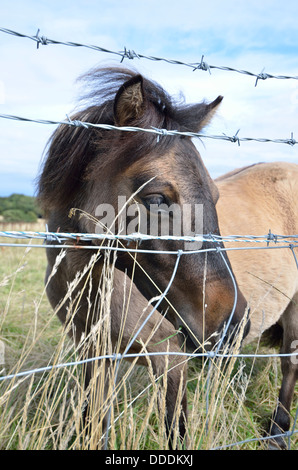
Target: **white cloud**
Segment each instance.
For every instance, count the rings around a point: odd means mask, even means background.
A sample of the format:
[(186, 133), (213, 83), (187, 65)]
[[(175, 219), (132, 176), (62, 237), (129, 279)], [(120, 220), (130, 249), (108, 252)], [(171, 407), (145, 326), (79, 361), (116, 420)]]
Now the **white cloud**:
[[(116, 51), (126, 46), (140, 53), (185, 61), (199, 62), (203, 53), (208, 64), (229, 66), (258, 73), (264, 68), (267, 73), (298, 75), (297, 62), (296, 23), (298, 4), (292, 0), (285, 5), (276, 0), (242, 2), (213, 0), (202, 2), (192, 0), (178, 1), (100, 0), (49, 2), (15, 0), (13, 4), (6, 2), (1, 8), (2, 26), (33, 35), (40, 28), (40, 33), (53, 39), (94, 44)], [(146, 75), (158, 81), (171, 93), (177, 94), (181, 89), (189, 101), (213, 100), (219, 93), (225, 96), (219, 115), (205, 132), (216, 134), (225, 133), (232, 136), (240, 127), (240, 135), (252, 137), (288, 138), (292, 132), (298, 141), (298, 81), (261, 80), (255, 89), (255, 78), (235, 73), (212, 70), (212, 74), (177, 65), (135, 59), (132, 63), (126, 59), (123, 65), (134, 66)], [(0, 79), (0, 113), (24, 115), (30, 117), (59, 120), (72, 110), (77, 89), (74, 83), (77, 76), (99, 63), (121, 62), (118, 57), (86, 49), (54, 45), (42, 46), (37, 51), (35, 43), (27, 39), (20, 39), (0, 33), (1, 74)], [(52, 128), (46, 129), (39, 125), (7, 123), (0, 119), (0, 153), (2, 176), (11, 166), (12, 160), (20, 173), (27, 174), (29, 166), (24, 163), (30, 161), (32, 174), (37, 170), (43, 147)], [(205, 148), (198, 143), (200, 150), (213, 174), (259, 160), (282, 159), (297, 161), (297, 146), (293, 148), (284, 145), (243, 143), (239, 149), (237, 144), (204, 140)], [(17, 191), (12, 178), (11, 191)]]

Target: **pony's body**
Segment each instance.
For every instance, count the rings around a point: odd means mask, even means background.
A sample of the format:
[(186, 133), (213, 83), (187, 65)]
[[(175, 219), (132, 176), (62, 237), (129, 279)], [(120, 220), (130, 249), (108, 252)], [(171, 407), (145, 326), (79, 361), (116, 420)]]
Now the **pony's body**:
[[(298, 165), (286, 163), (272, 163), (255, 165), (221, 177), (216, 181), (220, 196), (217, 206), (221, 235), (244, 235), (265, 236), (270, 233), (281, 235), (294, 235), (298, 233)], [(272, 249), (258, 249), (267, 246), (267, 243), (241, 243), (237, 242), (226, 243), (226, 248), (235, 248), (244, 247), (246, 250), (234, 250), (227, 252), (236, 277), (249, 305), (251, 324), (250, 331), (245, 341), (249, 342), (258, 337), (266, 330), (279, 321), (283, 313), (294, 297), (298, 290), (298, 273), (293, 254), (290, 249), (277, 249), (273, 239), (269, 246), (276, 247)], [(297, 328), (298, 326), (298, 312), (297, 314)]]
[[(216, 180), (220, 195), (217, 207), (220, 228), (222, 235), (248, 235), (263, 236), (270, 233), (290, 236), (298, 233), (298, 165), (287, 163), (257, 164), (228, 174)], [(259, 337), (262, 333), (278, 323), (282, 329), (282, 345), (281, 352), (285, 354), (294, 354), (297, 350), (298, 328), (298, 270), (291, 248), (277, 248), (273, 238), (269, 246), (274, 246), (274, 249), (258, 249), (267, 245), (267, 243), (226, 243), (227, 248), (244, 246), (246, 250), (230, 250), (228, 254), (238, 283), (248, 302), (251, 322), (250, 332), (244, 341), (247, 343)], [(281, 357), (283, 382), (271, 432), (274, 435), (289, 430), (289, 413), (295, 386), (298, 376), (297, 357)], [(278, 445), (283, 446), (282, 439), (275, 439)]]

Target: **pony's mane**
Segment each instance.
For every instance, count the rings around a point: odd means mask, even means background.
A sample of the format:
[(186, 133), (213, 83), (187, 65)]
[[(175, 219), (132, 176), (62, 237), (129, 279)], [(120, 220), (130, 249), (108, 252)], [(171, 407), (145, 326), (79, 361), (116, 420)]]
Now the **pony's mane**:
[[(38, 181), (38, 197), (40, 205), (45, 211), (63, 209), (64, 211), (75, 205), (77, 207), (84, 195), (88, 181), (95, 179), (108, 168), (115, 167), (115, 171), (121, 171), (123, 167), (144, 156), (148, 156), (154, 149), (155, 155), (164, 152), (168, 146), (172, 146), (176, 137), (162, 137), (158, 143), (157, 135), (138, 132), (122, 132), (115, 130), (108, 130), (60, 125), (53, 134), (48, 143), (47, 150)], [(114, 112), (114, 99), (119, 88), (128, 80), (139, 74), (135, 71), (125, 68), (99, 68), (91, 71), (79, 78), (86, 84), (86, 92), (81, 96), (77, 112), (70, 119), (99, 124), (108, 124), (115, 125)], [(137, 120), (129, 125), (145, 128), (155, 127), (183, 131), (196, 131), (197, 123), (202, 120), (207, 104), (195, 105), (186, 105), (181, 99), (175, 100), (160, 86), (154, 82), (143, 77), (143, 90), (148, 104), (147, 111)]]

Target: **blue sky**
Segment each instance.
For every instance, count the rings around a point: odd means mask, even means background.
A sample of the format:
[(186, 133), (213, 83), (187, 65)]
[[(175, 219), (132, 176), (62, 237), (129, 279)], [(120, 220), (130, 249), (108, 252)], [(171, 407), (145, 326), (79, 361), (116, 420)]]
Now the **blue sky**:
[[(52, 39), (92, 44), (117, 51), (123, 50), (124, 46), (143, 54), (190, 62), (199, 62), (203, 53), (208, 64), (227, 66), (259, 73), (263, 70), (268, 73), (298, 76), (298, 3), (294, 0), (232, 1), (164, 0), (58, 0), (45, 1), (39, 0), (1, 0), (0, 26), (33, 36), (40, 28), (40, 34)], [(259, 81), (257, 88), (253, 77), (212, 69), (212, 74), (202, 71), (193, 72), (190, 68), (142, 59), (124, 60), (125, 64), (136, 68), (146, 75), (158, 81), (172, 94), (183, 92), (187, 101), (196, 102), (204, 99), (211, 100), (222, 94), (224, 99), (221, 109), (206, 133), (234, 135), (239, 128), (242, 137), (288, 138), (292, 133), (298, 141), (298, 80), (273, 80)], [(82, 48), (72, 48), (60, 45), (40, 46), (38, 51), (34, 42), (0, 33), (0, 113), (46, 119), (61, 120), (72, 110), (79, 90), (75, 81), (78, 76), (96, 65), (119, 64), (119, 57)], [(40, 124), (22, 123), (0, 119), (0, 197), (16, 192), (34, 195), (34, 180), (37, 174), (44, 147), (55, 127)], [(234, 143), (204, 139), (203, 144), (197, 140), (198, 148), (213, 178), (231, 169), (260, 161), (286, 160), (298, 163), (298, 145), (292, 147), (280, 144), (242, 143), (240, 147)]]

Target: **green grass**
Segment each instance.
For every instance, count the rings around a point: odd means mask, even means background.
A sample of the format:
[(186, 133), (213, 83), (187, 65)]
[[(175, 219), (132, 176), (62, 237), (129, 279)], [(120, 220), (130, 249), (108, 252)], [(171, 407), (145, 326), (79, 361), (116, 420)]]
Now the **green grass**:
[[(281, 378), (279, 358), (247, 358), (228, 361), (218, 361), (212, 367), (208, 382), (208, 363), (197, 359), (189, 361), (188, 390), (189, 415), (188, 426), (188, 449), (210, 449), (249, 439), (262, 437), (277, 399)], [(43, 281), (46, 265), (45, 249), (0, 248), (0, 339), (5, 345), (5, 364), (0, 364), (0, 371), (3, 366), (6, 374), (74, 360), (79, 356), (70, 341), (64, 334), (61, 326), (50, 306), (45, 294)], [(86, 442), (82, 428), (81, 410), (86, 397), (82, 385), (82, 366), (74, 366), (0, 382), (0, 449), (86, 449)], [(167, 449), (167, 443), (162, 415), (164, 405), (163, 394), (156, 384), (150, 370), (124, 363), (118, 381), (121, 385), (115, 397), (109, 436), (110, 449)], [(101, 433), (101, 425), (97, 420), (92, 429), (91, 448), (97, 448)], [(267, 445), (259, 440), (231, 447), (235, 449), (264, 449)], [(106, 405), (100, 395), (94, 402), (95, 411)], [(291, 449), (298, 449), (298, 434), (291, 437)], [(250, 344), (243, 352), (256, 352), (258, 344)], [(206, 410), (207, 388), (209, 399), (208, 414)], [(297, 406), (297, 400), (293, 402), (292, 417)], [(266, 349), (257, 349), (265, 353), (273, 352)]]

